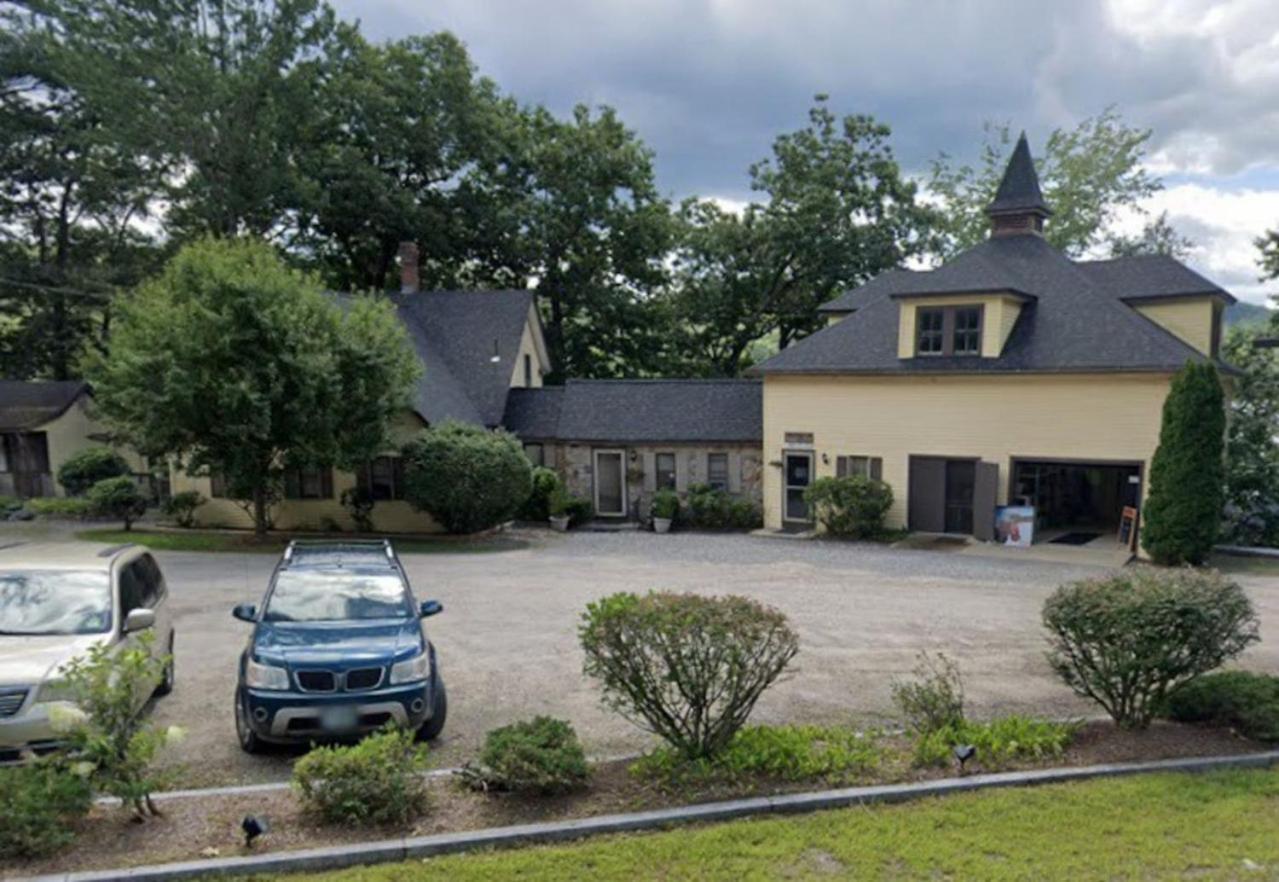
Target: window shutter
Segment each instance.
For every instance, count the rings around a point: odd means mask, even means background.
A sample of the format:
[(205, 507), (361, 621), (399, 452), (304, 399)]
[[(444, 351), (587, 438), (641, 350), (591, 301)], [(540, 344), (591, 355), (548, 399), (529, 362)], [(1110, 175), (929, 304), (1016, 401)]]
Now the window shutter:
[(872, 457), (869, 461), (869, 475), (871, 479), (878, 481), (882, 481), (882, 466), (883, 462), (882, 457)]
[(848, 475), (848, 456), (836, 456), (836, 477), (842, 478)]
[(675, 472), (676, 488), (677, 492), (683, 492), (687, 490), (689, 482), (688, 467), (688, 456), (682, 456), (677, 452), (675, 455)]
[(650, 493), (656, 491), (656, 469), (655, 454), (651, 451), (647, 451), (642, 454), (643, 482), (643, 490)]
[(741, 492), (741, 470), (740, 453), (736, 451), (730, 451), (728, 454), (727, 467), (728, 465), (728, 488), (730, 492), (735, 494)]

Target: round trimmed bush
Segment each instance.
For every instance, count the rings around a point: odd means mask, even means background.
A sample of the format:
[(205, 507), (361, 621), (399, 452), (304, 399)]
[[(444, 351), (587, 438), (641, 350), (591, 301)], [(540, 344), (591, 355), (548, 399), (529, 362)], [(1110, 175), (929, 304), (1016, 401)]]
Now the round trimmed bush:
[(826, 477), (818, 479), (804, 491), (804, 500), (811, 508), (816, 519), (830, 535), (860, 539), (873, 538), (882, 534), (885, 517), (893, 502), (893, 492), (887, 483), (860, 475), (852, 475), (844, 477)]
[(427, 430), (404, 448), (405, 498), (417, 509), (428, 513), (450, 533), (465, 534), (485, 530), (511, 519), (528, 499), (532, 489), (531, 466), (515, 436), (503, 431), (490, 431), (479, 427), (450, 422)]
[(293, 783), (304, 806), (324, 823), (370, 825), (404, 824), (421, 814), (427, 807), (427, 791), (423, 776), (428, 764), (426, 748), (417, 744), (412, 730), (387, 728), (365, 738), (356, 744), (316, 747), (294, 764)]
[(106, 479), (96, 483), (89, 489), (88, 498), (94, 509), (100, 514), (123, 521), (125, 531), (130, 530), (133, 522), (144, 514), (147, 506), (147, 501), (132, 478), (127, 476), (121, 476)]
[(492, 730), (487, 734), (478, 765), (468, 767), (466, 773), (480, 788), (551, 795), (567, 792), (584, 786), (589, 778), (589, 769), (582, 746), (573, 727), (566, 721), (543, 716)]
[(1072, 583), (1059, 588), (1044, 604), (1043, 621), (1050, 634), (1049, 661), (1056, 672), (1077, 694), (1095, 701), (1123, 728), (1144, 728), (1172, 690), (1201, 674), (1213, 670), (1259, 640), (1257, 615), (1241, 587), (1215, 572), (1139, 568), (1103, 578)]
[(741, 596), (712, 597), (656, 592), (641, 596), (625, 592), (589, 604), (578, 634), (585, 653), (584, 672), (601, 682), (605, 703), (633, 722), (662, 738), (689, 760), (712, 757), (722, 751), (746, 722), (761, 693), (780, 677), (798, 650), (798, 639), (782, 612)]
[(163, 503), (162, 510), (165, 515), (171, 518), (180, 526), (186, 528), (193, 527), (195, 520), (195, 511), (208, 500), (197, 490), (188, 490), (175, 493)]
[(70, 457), (58, 468), (57, 479), (67, 494), (74, 496), (82, 496), (95, 484), (105, 479), (128, 475), (130, 471), (129, 465), (117, 452), (105, 447), (91, 447), (80, 451)]

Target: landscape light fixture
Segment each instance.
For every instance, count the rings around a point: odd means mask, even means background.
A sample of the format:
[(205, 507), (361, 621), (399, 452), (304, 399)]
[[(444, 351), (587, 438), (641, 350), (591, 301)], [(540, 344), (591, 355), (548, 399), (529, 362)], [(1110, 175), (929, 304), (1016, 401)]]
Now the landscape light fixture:
[(490, 358), (490, 362), (495, 364), (500, 362), (500, 355), (498, 349), (498, 339), (494, 337), (493, 344), (493, 354)]
[(957, 745), (953, 748), (953, 752), (960, 766), (960, 773), (963, 774), (967, 762), (975, 756), (976, 752), (975, 746), (968, 744)]
[(255, 839), (269, 831), (269, 824), (266, 818), (252, 815), (246, 815), (242, 821), (241, 828), (245, 836), (245, 844), (246, 848), (251, 848)]

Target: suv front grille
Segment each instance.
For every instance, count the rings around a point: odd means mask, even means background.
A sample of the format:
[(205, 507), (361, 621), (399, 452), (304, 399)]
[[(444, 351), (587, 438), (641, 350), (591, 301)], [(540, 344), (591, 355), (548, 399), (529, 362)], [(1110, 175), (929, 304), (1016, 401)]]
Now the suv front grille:
[(345, 676), (345, 690), (350, 691), (358, 691), (374, 689), (380, 684), (384, 671), (380, 668), (351, 669)]
[(303, 691), (314, 692), (333, 692), (336, 688), (335, 676), (333, 672), (318, 670), (303, 670), (295, 673), (299, 688)]
[(25, 687), (17, 690), (10, 690), (0, 691), (0, 718), (14, 716), (22, 706), (29, 690)]

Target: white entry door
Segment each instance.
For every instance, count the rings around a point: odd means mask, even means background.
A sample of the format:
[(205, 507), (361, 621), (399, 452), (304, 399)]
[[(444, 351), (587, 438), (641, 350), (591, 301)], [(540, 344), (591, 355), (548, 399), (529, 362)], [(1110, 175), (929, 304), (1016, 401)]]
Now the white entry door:
[(624, 459), (624, 452), (620, 450), (594, 450), (594, 506), (596, 515), (607, 517), (624, 517), (627, 512)]

